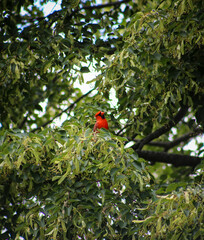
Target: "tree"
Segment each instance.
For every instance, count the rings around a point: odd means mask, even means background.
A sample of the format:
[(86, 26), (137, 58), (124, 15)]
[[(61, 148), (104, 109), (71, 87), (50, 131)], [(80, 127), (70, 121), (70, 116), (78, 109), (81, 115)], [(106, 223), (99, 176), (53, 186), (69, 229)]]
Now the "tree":
[[(0, 146), (0, 206), (1, 239), (90, 239), (203, 239), (203, 143), (199, 143), (197, 136), (203, 136), (204, 120), (204, 53), (203, 42), (204, 6), (202, 0), (150, 1), (104, 1), (100, 4), (96, 1), (62, 1), (60, 9), (45, 16), (42, 7), (48, 1), (42, 1), (37, 5), (33, 5), (33, 1), (19, 1), (17, 5), (5, 0), (0, 5), (1, 17), (0, 22), (1, 76), (0, 99)], [(99, 110), (105, 110), (111, 131), (102, 130), (95, 136), (92, 131), (94, 123), (93, 115)], [(95, 84), (86, 94), (74, 84), (78, 81), (82, 85), (84, 81), (83, 74), (95, 70), (99, 75), (94, 79), (90, 79), (89, 84)], [(59, 127), (54, 128), (50, 124), (65, 113), (68, 119)], [(194, 138), (197, 150), (186, 150), (185, 146)], [(113, 107), (110, 91), (114, 89), (116, 100)]]

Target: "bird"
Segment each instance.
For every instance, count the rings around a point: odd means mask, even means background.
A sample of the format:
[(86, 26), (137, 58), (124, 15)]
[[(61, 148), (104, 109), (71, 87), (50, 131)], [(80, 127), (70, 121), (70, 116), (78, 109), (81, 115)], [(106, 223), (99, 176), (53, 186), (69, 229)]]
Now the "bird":
[(105, 117), (104, 112), (100, 111), (99, 111), (95, 114), (96, 122), (93, 129), (94, 132), (99, 132), (96, 130), (102, 128), (109, 129), (108, 127), (108, 123)]

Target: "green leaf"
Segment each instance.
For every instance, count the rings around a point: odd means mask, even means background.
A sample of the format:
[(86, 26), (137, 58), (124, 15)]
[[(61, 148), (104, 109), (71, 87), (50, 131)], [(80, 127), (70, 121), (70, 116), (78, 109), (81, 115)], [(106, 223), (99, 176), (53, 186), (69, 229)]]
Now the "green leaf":
[(119, 169), (120, 168), (112, 168), (110, 172), (112, 178), (115, 176)]
[(162, 55), (157, 52), (155, 52), (154, 55), (153, 55), (156, 60), (160, 61), (162, 57)]
[(65, 179), (68, 175), (69, 173), (69, 171), (65, 171), (67, 172), (61, 177), (60, 178), (58, 181), (59, 186)]
[(192, 11), (194, 7), (193, 6), (192, 0), (188, 0), (188, 3), (191, 9)]

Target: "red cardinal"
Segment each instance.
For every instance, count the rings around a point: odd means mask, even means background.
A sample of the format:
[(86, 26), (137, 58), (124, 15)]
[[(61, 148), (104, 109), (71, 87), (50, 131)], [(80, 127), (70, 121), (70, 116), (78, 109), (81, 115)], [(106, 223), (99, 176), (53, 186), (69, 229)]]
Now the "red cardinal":
[(100, 112), (98, 112), (95, 114), (96, 122), (93, 129), (94, 132), (98, 132), (97, 129), (103, 128), (108, 129), (108, 123), (106, 119), (105, 120), (104, 112), (98, 111)]

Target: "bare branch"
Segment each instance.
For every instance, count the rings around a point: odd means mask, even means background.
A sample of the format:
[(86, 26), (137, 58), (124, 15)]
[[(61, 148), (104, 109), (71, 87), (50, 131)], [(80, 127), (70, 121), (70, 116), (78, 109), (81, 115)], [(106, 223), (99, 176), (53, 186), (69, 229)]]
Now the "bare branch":
[(83, 9), (98, 9), (112, 6), (116, 6), (121, 5), (121, 4), (130, 2), (130, 0), (122, 0), (124, 1), (112, 2), (104, 4), (95, 5), (91, 6), (85, 6), (81, 9), (79, 9), (79, 11)]
[(153, 163), (157, 162), (161, 162), (165, 163), (172, 164), (177, 167), (180, 166), (190, 166), (194, 167), (200, 163), (202, 159), (202, 158), (192, 156), (176, 154), (171, 154), (163, 152), (144, 151), (136, 150), (136, 152), (138, 155), (140, 157), (144, 159)]
[(46, 126), (52, 122), (58, 117), (59, 117), (64, 113), (68, 111), (72, 111), (71, 110), (76, 104), (77, 103), (82, 99), (88, 95), (94, 90), (96, 89), (94, 88), (92, 89), (88, 92), (85, 94), (81, 96), (77, 99), (68, 107), (67, 108), (56, 115), (51, 119), (35, 129), (32, 130), (32, 132), (36, 132), (34, 131), (41, 129), (41, 127), (45, 127)]
[(196, 128), (195, 130), (186, 134), (185, 134), (182, 136), (178, 138), (177, 138), (173, 141), (168, 143), (165, 147), (165, 151), (167, 151), (172, 148), (178, 145), (183, 142), (187, 142), (191, 139), (196, 136), (198, 136), (198, 135), (203, 133), (203, 130), (200, 128)]
[[(173, 141), (165, 142), (159, 142), (155, 141), (147, 143), (147, 145), (151, 146), (160, 147), (164, 148), (165, 153), (166, 152), (170, 149), (174, 147), (180, 145), (178, 144), (183, 143), (187, 144), (192, 138), (204, 133), (203, 129), (199, 128), (196, 128), (195, 130), (181, 136), (182, 137), (177, 138)], [(134, 138), (128, 138), (129, 141), (134, 141), (136, 144), (137, 145), (141, 142), (137, 140), (134, 140)]]
[(174, 120), (170, 120), (168, 124), (166, 124), (162, 127), (158, 129), (154, 132), (145, 137), (140, 143), (138, 149), (138, 150), (142, 150), (143, 146), (148, 143), (169, 131), (172, 127), (173, 127), (184, 117), (188, 110), (188, 106), (182, 106), (179, 111), (173, 119)]
[(132, 125), (130, 124), (126, 124), (125, 126), (118, 131), (116, 135), (118, 135), (119, 136), (123, 131), (124, 130), (130, 126)]

